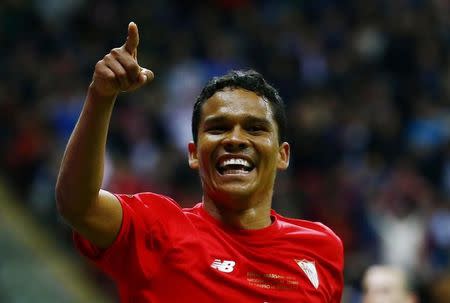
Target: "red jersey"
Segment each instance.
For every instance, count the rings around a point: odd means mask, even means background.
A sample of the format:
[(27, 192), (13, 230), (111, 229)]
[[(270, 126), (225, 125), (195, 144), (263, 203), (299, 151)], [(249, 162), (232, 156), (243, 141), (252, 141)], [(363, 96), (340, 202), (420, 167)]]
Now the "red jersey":
[(78, 249), (86, 256), (92, 260), (116, 282), (122, 303), (166, 302), (197, 302), (206, 303), (210, 302), (259, 303), (307, 302), (340, 303), (343, 285), (343, 247), (341, 241), (330, 229), (319, 223), (285, 218), (272, 211), (272, 224), (265, 228), (257, 230), (234, 229), (224, 225), (206, 212), (201, 202), (191, 209), (181, 209), (171, 198), (151, 193), (142, 193), (134, 195), (117, 195), (123, 207), (123, 222), (116, 240), (107, 250), (100, 251), (78, 234), (75, 234), (75, 242)]

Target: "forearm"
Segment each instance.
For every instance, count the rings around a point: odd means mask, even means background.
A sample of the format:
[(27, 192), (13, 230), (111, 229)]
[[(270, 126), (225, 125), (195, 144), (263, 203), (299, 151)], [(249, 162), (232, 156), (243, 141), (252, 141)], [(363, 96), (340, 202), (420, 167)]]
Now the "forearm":
[(61, 165), (56, 187), (56, 197), (58, 208), (63, 216), (75, 216), (83, 214), (96, 200), (102, 183), (103, 175), (105, 150), (108, 128), (113, 107), (115, 100), (115, 96), (105, 97), (98, 95), (90, 86), (84, 106), (76, 126), (70, 138), (65, 151)]

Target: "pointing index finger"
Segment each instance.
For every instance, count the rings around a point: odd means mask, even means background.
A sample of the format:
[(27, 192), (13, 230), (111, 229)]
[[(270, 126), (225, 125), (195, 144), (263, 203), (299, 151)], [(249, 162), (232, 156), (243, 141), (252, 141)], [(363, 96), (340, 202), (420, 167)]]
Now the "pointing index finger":
[(136, 57), (137, 51), (137, 47), (139, 43), (139, 34), (137, 25), (133, 22), (130, 22), (128, 26), (128, 34), (127, 39), (124, 46), (128, 53), (129, 53), (135, 57)]

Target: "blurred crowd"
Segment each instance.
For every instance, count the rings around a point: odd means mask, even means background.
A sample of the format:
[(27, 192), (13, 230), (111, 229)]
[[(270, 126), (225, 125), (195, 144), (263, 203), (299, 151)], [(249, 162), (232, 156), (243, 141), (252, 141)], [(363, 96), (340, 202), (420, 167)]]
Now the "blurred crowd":
[(450, 2), (446, 0), (332, 0), (296, 1), (254, 0), (165, 1), (47, 0), (3, 0), (0, 5), (0, 171), (14, 194), (45, 224), (54, 228), (55, 232), (70, 249), (70, 232), (62, 227), (55, 210), (54, 185), (64, 148), (80, 112), (95, 63), (113, 48), (125, 42), (128, 21), (136, 21), (140, 31), (139, 63), (155, 72), (156, 78), (149, 87), (119, 97), (110, 125), (104, 187), (115, 192), (155, 191), (173, 196), (185, 207), (201, 200), (201, 189), (196, 173), (188, 168), (186, 146), (191, 137), (190, 122), (193, 103), (207, 79), (234, 69), (256, 69), (279, 90), (286, 103), (289, 117), (289, 140), (293, 149), (290, 169), (279, 176), (273, 207), (285, 215), (325, 222), (343, 239), (346, 253), (346, 292), (344, 302), (360, 302), (362, 273), (373, 263), (395, 264), (406, 270), (422, 302), (449, 302), (450, 242)]

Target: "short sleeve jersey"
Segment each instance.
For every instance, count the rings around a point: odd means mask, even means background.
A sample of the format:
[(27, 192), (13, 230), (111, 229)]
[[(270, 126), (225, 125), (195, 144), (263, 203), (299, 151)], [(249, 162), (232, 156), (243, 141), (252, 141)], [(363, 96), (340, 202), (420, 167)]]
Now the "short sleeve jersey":
[(75, 232), (74, 238), (77, 249), (111, 277), (116, 283), (122, 303), (151, 302), (233, 302), (262, 303), (305, 302), (312, 303), (321, 302), (340, 303), (343, 285), (343, 249), (341, 241), (329, 228), (319, 223), (286, 218), (272, 211), (272, 224), (266, 228), (255, 230), (232, 229), (214, 218), (204, 209), (202, 202), (190, 209), (182, 209), (170, 198), (152, 193), (142, 193), (134, 195), (117, 195), (123, 209), (123, 217), (121, 229), (115, 241), (108, 249), (100, 251), (87, 240)]

